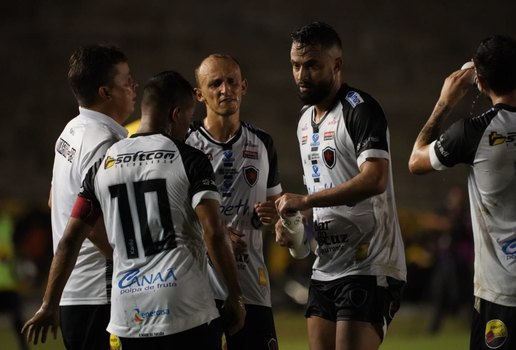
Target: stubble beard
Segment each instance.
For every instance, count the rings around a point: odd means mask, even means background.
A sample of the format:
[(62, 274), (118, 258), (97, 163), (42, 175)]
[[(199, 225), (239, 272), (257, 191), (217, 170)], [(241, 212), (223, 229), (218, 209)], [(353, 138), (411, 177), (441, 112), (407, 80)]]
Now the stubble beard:
[(313, 86), (312, 90), (308, 92), (303, 93), (298, 89), (297, 94), (300, 100), (306, 105), (316, 105), (321, 102), (325, 100), (330, 93), (333, 85), (333, 80), (325, 81)]

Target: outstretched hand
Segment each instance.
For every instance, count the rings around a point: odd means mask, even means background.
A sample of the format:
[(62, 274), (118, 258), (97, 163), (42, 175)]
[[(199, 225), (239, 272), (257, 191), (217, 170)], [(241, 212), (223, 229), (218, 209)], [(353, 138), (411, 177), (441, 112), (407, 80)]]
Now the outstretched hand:
[(53, 339), (57, 339), (57, 330), (59, 322), (58, 309), (56, 308), (49, 308), (42, 305), (40, 308), (30, 320), (26, 322), (22, 329), (22, 333), (26, 336), (28, 342), (36, 345), (41, 338), (41, 343), (45, 343), (47, 339), (49, 329), (53, 335)]

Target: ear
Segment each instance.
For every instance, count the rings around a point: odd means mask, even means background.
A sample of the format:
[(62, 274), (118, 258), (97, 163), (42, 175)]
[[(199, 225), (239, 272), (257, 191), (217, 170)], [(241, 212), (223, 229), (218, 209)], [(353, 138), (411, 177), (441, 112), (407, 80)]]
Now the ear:
[(169, 118), (172, 124), (176, 124), (177, 122), (180, 117), (181, 110), (179, 106), (176, 106), (170, 109)]
[(485, 83), (484, 79), (476, 74), (475, 76), (475, 80), (477, 88), (480, 91), (478, 92), (483, 92), (485, 89)]
[(202, 94), (201, 89), (197, 88), (194, 88), (194, 90), (195, 98), (200, 102), (204, 102), (204, 98)]
[(111, 98), (110, 91), (109, 93), (109, 88), (105, 86), (102, 86), (98, 88), (98, 95), (104, 100), (110, 100)]
[(340, 72), (342, 71), (343, 61), (342, 57), (337, 57), (336, 59), (335, 57), (334, 68), (335, 72)]
[(248, 86), (248, 82), (247, 79), (244, 78), (242, 81), (242, 96), (246, 94)]

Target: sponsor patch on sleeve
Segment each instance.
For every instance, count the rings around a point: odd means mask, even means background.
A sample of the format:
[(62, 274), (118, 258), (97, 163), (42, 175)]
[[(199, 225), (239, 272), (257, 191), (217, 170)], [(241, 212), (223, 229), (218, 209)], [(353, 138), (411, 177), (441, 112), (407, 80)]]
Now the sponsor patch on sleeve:
[(358, 105), (364, 102), (363, 98), (360, 95), (360, 94), (354, 91), (351, 91), (347, 93), (345, 98), (351, 105), (354, 108)]

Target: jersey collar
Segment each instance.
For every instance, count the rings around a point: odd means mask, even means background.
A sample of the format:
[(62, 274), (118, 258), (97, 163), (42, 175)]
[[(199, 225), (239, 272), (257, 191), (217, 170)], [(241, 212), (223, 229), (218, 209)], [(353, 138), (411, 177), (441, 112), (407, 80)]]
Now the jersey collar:
[(117, 134), (125, 138), (128, 133), (127, 129), (120, 125), (115, 120), (108, 116), (102, 113), (82, 107), (79, 107), (79, 111), (80, 115), (86, 118), (91, 119), (97, 122), (105, 125), (112, 130)]

